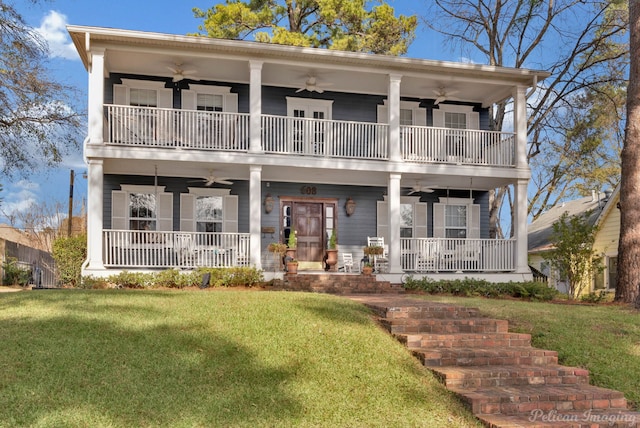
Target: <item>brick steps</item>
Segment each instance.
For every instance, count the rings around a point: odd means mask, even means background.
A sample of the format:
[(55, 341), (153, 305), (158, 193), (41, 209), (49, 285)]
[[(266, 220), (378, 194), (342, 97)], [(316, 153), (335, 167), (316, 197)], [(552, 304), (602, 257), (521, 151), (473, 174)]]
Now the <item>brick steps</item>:
[(532, 348), (530, 334), (508, 333), (508, 321), (484, 318), (478, 310), (403, 298), (394, 299), (369, 296), (350, 296), (373, 310), (382, 325), (403, 344), (454, 393), (461, 399), (486, 426), (499, 428), (586, 427), (640, 427), (640, 412), (627, 411), (627, 402), (621, 392), (590, 385), (588, 371), (581, 368), (558, 365), (557, 351)]
[(626, 400), (621, 392), (584, 384), (577, 385), (536, 385), (489, 387), (472, 388), (454, 387), (448, 389), (460, 396), (463, 402), (476, 414), (503, 414), (507, 415), (520, 414), (531, 414), (532, 411), (541, 410), (545, 412), (554, 411), (559, 413), (565, 411), (585, 411), (590, 409), (623, 411), (627, 409)]
[(466, 333), (462, 334), (406, 334), (396, 335), (399, 341), (403, 343), (409, 347), (438, 349), (445, 348), (500, 348), (527, 347), (531, 346), (531, 336), (528, 334), (512, 333)]
[(445, 348), (441, 349), (421, 348), (409, 348), (416, 357), (426, 366), (433, 368), (443, 366), (473, 366), (496, 365), (527, 365), (558, 364), (558, 359), (557, 352), (527, 347), (515, 347), (503, 348), (500, 347), (496, 348)]
[(462, 367), (450, 366), (430, 368), (447, 387), (459, 387), (471, 389), (484, 387), (503, 386), (546, 385), (566, 385), (589, 384), (589, 373), (586, 369), (549, 364), (551, 365), (506, 365), (475, 367)]
[(384, 319), (380, 322), (393, 334), (437, 333), (443, 333), (447, 334), (452, 333), (508, 333), (508, 321), (504, 320), (498, 320), (487, 318), (466, 318), (446, 319), (442, 318), (428, 319), (418, 319), (408, 318), (406, 319), (394, 319), (388, 320)]
[(640, 412), (622, 411), (618, 412), (609, 410), (590, 410), (588, 411), (572, 411), (554, 412), (535, 411), (527, 415), (505, 415), (493, 414), (477, 415), (484, 425), (490, 428), (553, 428), (557, 427), (568, 428), (630, 428), (637, 427), (637, 421), (640, 420)]

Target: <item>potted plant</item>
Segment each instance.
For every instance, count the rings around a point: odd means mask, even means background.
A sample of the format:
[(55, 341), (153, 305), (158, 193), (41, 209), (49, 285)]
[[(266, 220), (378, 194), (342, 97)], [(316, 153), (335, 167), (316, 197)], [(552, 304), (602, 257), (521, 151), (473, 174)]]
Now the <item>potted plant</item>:
[(297, 274), (298, 268), (298, 261), (295, 259), (290, 259), (292, 260), (287, 260), (286, 267), (288, 275), (289, 274)]
[(293, 229), (291, 229), (288, 239), (286, 253), (289, 258), (294, 259), (296, 258), (297, 240), (296, 231)]
[(271, 242), (268, 247), (268, 251), (274, 255), (274, 271), (276, 267), (282, 268), (282, 261), (287, 249), (287, 245), (277, 242)]
[(373, 271), (373, 266), (369, 263), (365, 263), (363, 266), (362, 270), (362, 274), (365, 275), (371, 275)]
[(326, 260), (325, 262), (327, 267), (326, 270), (335, 271), (338, 259), (337, 254), (338, 253), (337, 246), (337, 238), (336, 231), (337, 230), (333, 229), (328, 243), (328, 247), (326, 251)]

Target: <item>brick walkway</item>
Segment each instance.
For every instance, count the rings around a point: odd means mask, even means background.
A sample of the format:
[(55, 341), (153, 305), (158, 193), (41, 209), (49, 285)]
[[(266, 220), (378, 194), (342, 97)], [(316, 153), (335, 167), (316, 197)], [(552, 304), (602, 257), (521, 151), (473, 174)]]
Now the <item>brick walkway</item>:
[(529, 334), (508, 333), (508, 321), (485, 318), (478, 309), (424, 301), (400, 295), (349, 295), (350, 299), (360, 302), (372, 309), (382, 325), (401, 342), (456, 395), (486, 426), (510, 428), (521, 427), (581, 427), (640, 427), (640, 412), (627, 411), (627, 402), (621, 392), (590, 385), (588, 370), (558, 365), (557, 352), (532, 348)]

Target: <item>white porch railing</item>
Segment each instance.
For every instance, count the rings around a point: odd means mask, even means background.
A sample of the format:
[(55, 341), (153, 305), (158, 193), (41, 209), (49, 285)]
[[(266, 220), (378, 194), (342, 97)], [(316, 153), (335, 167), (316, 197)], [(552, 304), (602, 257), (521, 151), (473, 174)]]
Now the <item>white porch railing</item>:
[(401, 238), (401, 263), (403, 271), (414, 272), (450, 272), (467, 271), (490, 272), (506, 272), (515, 270), (515, 240), (474, 239), (422, 238)]
[(264, 151), (272, 153), (290, 153), (329, 157), (368, 159), (387, 159), (388, 145), (388, 126), (384, 124), (348, 121), (339, 121), (290, 117), (270, 115), (262, 115), (262, 137)]
[(103, 252), (104, 264), (108, 267), (137, 268), (184, 268), (249, 266), (249, 234), (235, 233), (219, 233), (156, 231), (103, 230), (103, 237), (104, 247)]
[(107, 117), (106, 126), (106, 139), (109, 143), (139, 146), (152, 146), (190, 148), (208, 150), (243, 151), (248, 149), (249, 133), (249, 114), (154, 108), (117, 105), (106, 105), (106, 112)]
[[(249, 147), (249, 115), (245, 113), (229, 113), (113, 105), (105, 105), (105, 141), (111, 144), (152, 147), (173, 147), (223, 151), (247, 151)], [(377, 123), (300, 118), (272, 115), (262, 115), (262, 147), (265, 152), (270, 153), (340, 158), (388, 160), (388, 125)], [(414, 126), (400, 126), (402, 158), (407, 162), (426, 163), (448, 163), (515, 167), (515, 137), (513, 133)]]
[(458, 129), (411, 126), (401, 126), (401, 139), (403, 158), (408, 161), (431, 163), (449, 163), (500, 166), (515, 166), (515, 134), (504, 132)]

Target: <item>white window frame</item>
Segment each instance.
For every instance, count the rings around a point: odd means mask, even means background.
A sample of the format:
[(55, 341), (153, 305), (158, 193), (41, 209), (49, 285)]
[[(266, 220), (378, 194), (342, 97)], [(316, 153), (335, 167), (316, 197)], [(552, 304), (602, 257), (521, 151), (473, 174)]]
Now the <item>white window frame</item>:
[(173, 91), (169, 88), (165, 88), (165, 82), (161, 81), (153, 81), (121, 78), (121, 84), (114, 84), (113, 104), (120, 105), (130, 105), (130, 89), (142, 89), (155, 90), (157, 93), (157, 108), (173, 108)]
[[(421, 202), (419, 196), (401, 196), (400, 200), (400, 204), (413, 205), (412, 216), (413, 214), (412, 234), (412, 238), (427, 238), (428, 208), (428, 204), (425, 202)], [(382, 201), (377, 201), (377, 212), (376, 219), (377, 227), (376, 236), (384, 237), (387, 241), (389, 240), (388, 201), (387, 197), (385, 194)]]
[[(412, 126), (426, 126), (426, 108), (420, 108), (420, 102), (412, 101), (400, 101), (400, 110), (412, 110)], [(387, 124), (388, 122), (388, 99), (384, 99), (383, 104), (377, 106), (377, 122)], [(403, 126), (410, 126), (408, 125), (400, 125)]]
[(467, 230), (466, 239), (480, 238), (480, 205), (474, 203), (474, 198), (454, 198), (440, 197), (438, 203), (434, 203), (433, 212), (434, 217), (433, 222), (433, 235), (437, 238), (446, 238), (446, 206), (466, 206), (466, 218)]
[(230, 195), (231, 189), (213, 188), (202, 188), (188, 187), (188, 193), (182, 193), (180, 203), (180, 231), (194, 232), (197, 230), (196, 205), (197, 197), (209, 196), (218, 197), (222, 197), (222, 233), (237, 233), (238, 215), (238, 200), (237, 195)]
[(459, 105), (445, 104), (439, 103), (438, 108), (433, 110), (433, 127), (445, 128), (445, 122), (444, 118), (446, 112), (453, 113), (462, 113), (467, 116), (466, 121), (467, 129), (474, 130), (479, 130), (479, 112), (473, 111), (474, 107), (466, 105)]
[(325, 111), (327, 112), (327, 117), (324, 118), (324, 120), (332, 120), (332, 112), (333, 100), (313, 99), (293, 97), (286, 97), (287, 103), (287, 115), (292, 118), (294, 114), (294, 110), (298, 109), (301, 110), (313, 110), (315, 109)]
[(222, 112), (227, 112), (234, 113), (238, 111), (238, 98), (237, 94), (231, 92), (232, 87), (226, 86), (194, 84), (189, 84), (188, 89), (181, 90), (182, 103), (181, 108), (185, 110), (197, 110), (197, 94), (219, 95), (222, 96), (223, 104)]
[(129, 206), (130, 194), (156, 194), (156, 199), (155, 216), (156, 230), (161, 231), (171, 231), (173, 223), (173, 194), (165, 191), (165, 186), (139, 185), (132, 185), (122, 184), (119, 190), (112, 191), (111, 212), (111, 229), (130, 230), (130, 213)]

